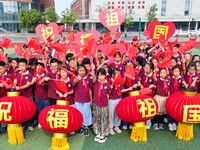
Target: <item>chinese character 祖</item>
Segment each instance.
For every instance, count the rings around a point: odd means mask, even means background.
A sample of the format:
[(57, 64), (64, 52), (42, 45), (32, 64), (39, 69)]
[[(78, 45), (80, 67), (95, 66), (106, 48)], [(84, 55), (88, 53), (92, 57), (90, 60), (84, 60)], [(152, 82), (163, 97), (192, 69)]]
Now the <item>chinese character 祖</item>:
[(183, 118), (183, 122), (189, 122), (196, 123), (200, 122), (200, 105), (185, 105), (184, 107)]
[(61, 127), (66, 128), (68, 127), (68, 114), (69, 110), (63, 109), (56, 109), (56, 111), (53, 107), (50, 111), (48, 111), (49, 116), (48, 116), (47, 120), (48, 124), (49, 122), (50, 128), (63, 128)]
[(156, 115), (156, 105), (153, 99), (151, 98), (147, 98), (143, 100), (140, 100), (142, 99), (137, 100), (137, 104), (141, 105), (140, 108), (140, 113), (142, 113), (142, 118), (149, 117), (154, 117), (152, 116)]
[(47, 39), (47, 38), (51, 37), (53, 39), (54, 38), (54, 34), (53, 29), (52, 27), (48, 27), (44, 28), (42, 27), (41, 33), (42, 31), (42, 36), (46, 41)]
[(107, 13), (105, 17), (106, 18), (106, 22), (108, 26), (115, 26), (120, 25), (118, 17), (118, 13), (116, 12), (114, 12), (109, 14)]
[(156, 25), (154, 31), (153, 39), (159, 39), (161, 34), (162, 36), (163, 34), (165, 41), (167, 38), (169, 27), (164, 25)]
[(5, 121), (11, 121), (12, 117), (13, 116), (9, 116), (9, 114), (11, 110), (12, 103), (10, 102), (0, 102), (0, 120), (1, 122), (4, 118)]

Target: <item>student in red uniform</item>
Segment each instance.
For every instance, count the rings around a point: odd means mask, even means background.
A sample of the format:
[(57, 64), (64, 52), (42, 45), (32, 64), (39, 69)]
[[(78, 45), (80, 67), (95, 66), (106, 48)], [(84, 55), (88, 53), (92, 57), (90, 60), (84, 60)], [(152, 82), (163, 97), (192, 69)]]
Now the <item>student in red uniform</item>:
[(177, 58), (177, 62), (180, 66), (181, 65), (182, 57), (180, 53), (179, 54), (178, 50), (180, 46), (181, 45), (177, 44), (173, 47), (172, 53), (173, 51), (173, 57)]
[(11, 63), (11, 67), (9, 69), (9, 73), (12, 74), (13, 80), (16, 76), (16, 75), (19, 71), (18, 65), (19, 63), (20, 58), (16, 57), (17, 58), (13, 58)]
[(198, 77), (196, 73), (196, 66), (194, 62), (190, 62), (187, 68), (188, 71), (186, 73), (184, 77), (185, 78), (185, 82), (187, 83), (189, 88), (195, 88), (193, 89), (197, 90), (197, 83)]
[(200, 93), (200, 61), (198, 60), (199, 61), (195, 61), (196, 69), (196, 73), (198, 77), (197, 84), (197, 92)]
[(92, 80), (92, 75), (91, 68), (90, 59), (88, 58), (84, 58), (82, 62), (82, 64), (86, 67), (87, 71), (87, 76), (91, 78)]
[(68, 53), (66, 56), (66, 60), (65, 64), (68, 70), (70, 68), (69, 64), (69, 60), (75, 56), (71, 53)]
[(71, 74), (67, 75), (69, 76), (71, 80), (74, 80), (74, 75), (76, 76), (77, 74), (77, 70), (76, 72), (77, 68), (77, 62), (75, 58), (70, 58), (68, 61), (69, 65), (69, 69), (68, 69), (71, 73), (75, 74), (73, 75)]
[(163, 124), (163, 119), (164, 119), (163, 115), (166, 114), (166, 110), (165, 106), (167, 97), (169, 96), (170, 90), (170, 81), (168, 79), (168, 72), (167, 68), (162, 68), (160, 69), (159, 78), (157, 78), (157, 76), (154, 72), (154, 80), (156, 83), (156, 96), (155, 94), (154, 99), (157, 101), (158, 105), (158, 112), (156, 116), (154, 118), (154, 124), (153, 126), (154, 130), (162, 130), (164, 129)]
[[(48, 88), (46, 83), (44, 81), (43, 83), (41, 82), (42, 80), (45, 76), (45, 70), (44, 72), (45, 67), (43, 63), (38, 63), (37, 67), (36, 68), (36, 74), (34, 78), (33, 79), (33, 83), (35, 83), (35, 87), (34, 94), (35, 102), (37, 106), (37, 115), (39, 115), (42, 110), (46, 107), (50, 105), (48, 100), (47, 93)], [(38, 128), (41, 128), (40, 124), (38, 124)]]
[[(185, 82), (183, 77), (181, 75), (181, 68), (177, 65), (173, 67), (172, 68), (172, 76), (170, 78), (170, 94), (172, 94), (181, 90), (182, 90), (182, 86), (183, 87), (187, 88), (188, 86), (186, 82)], [(170, 131), (176, 131), (177, 127), (177, 121), (172, 118), (168, 115), (167, 117), (169, 125), (168, 123), (168, 126)]]
[(140, 69), (139, 70), (138, 76), (139, 74), (139, 76), (143, 74), (144, 72), (144, 68), (142, 68), (146, 65), (147, 61), (146, 59), (141, 56), (137, 56), (136, 61), (136, 68)]
[(73, 105), (74, 104), (73, 97), (74, 92), (73, 87), (73, 83), (68, 76), (67, 69), (66, 67), (62, 67), (60, 72), (61, 78), (60, 80), (64, 82), (66, 86), (67, 91), (65, 92), (62, 91), (57, 88), (56, 91), (56, 92), (58, 96), (58, 98), (56, 99), (67, 100), (69, 103), (69, 105)]
[(92, 114), (91, 110), (92, 102), (92, 95), (91, 86), (92, 82), (91, 78), (87, 77), (87, 71), (84, 65), (79, 65), (77, 70), (78, 74), (78, 76), (73, 80), (74, 88), (75, 94), (74, 92), (74, 97), (75, 107), (82, 113), (83, 117), (83, 124), (80, 130), (80, 134), (87, 136), (89, 136), (89, 130), (88, 126), (92, 125), (93, 121), (92, 120)]
[(48, 81), (48, 94), (47, 94), (49, 101), (50, 105), (52, 105), (56, 104), (57, 97), (55, 85), (54, 79), (55, 81), (56, 79), (59, 80), (60, 78), (60, 73), (58, 69), (58, 60), (53, 58), (53, 59), (50, 60), (50, 71), (47, 73), (45, 78), (43, 78), (42, 82), (47, 81)]
[(108, 101), (110, 90), (110, 84), (106, 79), (106, 73), (105, 69), (101, 68), (97, 70), (97, 75), (98, 79), (96, 78), (95, 69), (95, 65), (92, 65), (92, 70), (93, 86), (94, 90), (93, 105), (93, 128), (95, 135), (96, 135), (94, 140), (97, 142), (102, 143), (104, 143), (107, 139), (107, 137), (109, 133), (109, 114), (108, 105)]
[[(148, 88), (152, 89), (152, 93), (148, 96), (152, 96), (153, 98), (154, 94), (154, 88), (156, 87), (154, 83), (153, 77), (153, 73), (154, 67), (153, 63), (149, 62), (151, 63), (147, 63), (144, 67), (144, 72), (141, 76), (141, 85), (142, 83), (141, 87), (142, 89), (144, 88)], [(149, 121), (146, 121), (146, 128), (149, 129), (150, 129), (151, 125), (151, 120), (147, 120)]]
[[(16, 78), (14, 79), (14, 83), (16, 86), (16, 90), (19, 91), (21, 96), (23, 96), (27, 97), (31, 99), (33, 99), (32, 87), (31, 84), (33, 77), (31, 73), (27, 70), (28, 68), (28, 63), (26, 59), (25, 58), (21, 58), (19, 61), (19, 66), (20, 72), (16, 74)], [(33, 130), (33, 126), (32, 126), (34, 121), (32, 118), (31, 120), (24, 123), (23, 125), (25, 129), (28, 128), (28, 130), (32, 131)]]

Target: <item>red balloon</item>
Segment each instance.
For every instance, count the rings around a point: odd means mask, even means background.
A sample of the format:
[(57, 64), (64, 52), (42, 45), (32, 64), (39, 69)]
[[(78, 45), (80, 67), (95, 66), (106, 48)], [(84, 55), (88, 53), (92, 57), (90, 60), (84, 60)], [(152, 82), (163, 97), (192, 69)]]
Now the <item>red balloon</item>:
[(197, 94), (193, 96), (188, 96), (184, 95), (184, 91), (179, 91), (169, 96), (166, 102), (166, 110), (167, 112), (171, 117), (179, 122), (190, 123), (200, 123), (200, 95), (199, 93), (195, 93)]
[(140, 95), (136, 96), (130, 96), (121, 100), (118, 104), (116, 108), (116, 112), (120, 119), (124, 120), (123, 121), (132, 123), (135, 122), (144, 122), (154, 117), (157, 113), (158, 109), (158, 105), (156, 101), (152, 98), (150, 96), (144, 95)]
[(42, 110), (42, 111), (40, 114), (38, 119), (41, 126), (46, 130), (53, 133), (68, 133), (73, 132), (77, 130), (82, 126), (83, 118), (81, 113), (75, 108), (70, 106), (60, 105), (51, 105), (53, 106), (49, 106)]
[(10, 124), (16, 124), (24, 122), (30, 120), (35, 114), (37, 109), (35, 103), (30, 99), (26, 97), (22, 96), (9, 96), (1, 98), (0, 99), (0, 121), (1, 123)]

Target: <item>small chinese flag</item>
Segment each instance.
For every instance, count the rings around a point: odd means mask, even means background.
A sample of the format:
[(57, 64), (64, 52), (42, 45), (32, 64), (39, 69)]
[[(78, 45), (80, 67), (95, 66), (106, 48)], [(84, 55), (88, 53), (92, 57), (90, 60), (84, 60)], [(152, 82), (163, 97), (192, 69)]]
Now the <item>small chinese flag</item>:
[(125, 76), (133, 80), (135, 79), (135, 73), (133, 72), (135, 72), (133, 68), (134, 67), (128, 66), (126, 68), (126, 72), (125, 70), (124, 76)]
[(158, 63), (158, 68), (169, 68), (171, 65), (171, 60), (169, 59), (167, 60), (160, 60)]
[(115, 79), (113, 82), (113, 85), (116, 86), (120, 85), (125, 83), (124, 79), (122, 77), (120, 73)]
[(6, 39), (3, 35), (2, 41), (0, 43), (0, 47), (6, 48), (6, 49), (10, 48), (11, 44), (11, 40), (7, 38)]
[(129, 52), (130, 56), (132, 57), (136, 57), (136, 56), (138, 49), (138, 48), (133, 45), (131, 45)]
[(120, 50), (118, 48), (114, 48), (110, 45), (109, 44), (107, 51), (107, 56), (109, 56), (114, 57), (114, 55)]
[(121, 32), (117, 32), (116, 35), (115, 33), (116, 39), (120, 39), (121, 37)]
[(29, 61), (31, 57), (31, 52), (28, 50), (26, 50), (24, 54), (24, 59), (25, 57), (27, 61)]
[(69, 91), (68, 90), (65, 82), (60, 80), (54, 80), (56, 87), (56, 89), (60, 91), (61, 92), (65, 93)]
[(104, 44), (108, 44), (112, 42), (113, 38), (112, 40), (112, 37), (111, 37), (109, 32), (105, 32), (107, 33), (104, 33), (104, 37), (103, 42)]
[(153, 91), (152, 89), (148, 88), (144, 88), (142, 89), (141, 90), (141, 95), (151, 95)]
[(15, 45), (15, 54), (20, 57), (22, 56), (22, 51), (23, 51), (22, 47), (21, 47), (17, 45)]
[(38, 66), (37, 70), (37, 74), (40, 75), (42, 75), (46, 68), (41, 66)]
[(58, 27), (59, 35), (61, 35), (61, 38), (63, 36), (62, 31), (64, 30), (64, 26), (62, 25)]
[(55, 43), (51, 43), (50, 46), (55, 49), (58, 53), (66, 53), (67, 44), (66, 43), (62, 43), (54, 42)]
[(85, 40), (85, 44), (88, 50), (88, 52), (92, 57), (94, 55), (98, 46), (95, 40), (93, 39), (95, 38), (86, 38)]
[(167, 44), (166, 43), (166, 42), (165, 38), (163, 34), (160, 34), (158, 41), (161, 45)]
[(161, 49), (159, 49), (154, 53), (153, 57), (157, 59), (160, 57), (161, 53)]
[(73, 31), (69, 31), (71, 32), (68, 32), (68, 39), (70, 43), (74, 42), (75, 40), (74, 32)]
[(35, 49), (35, 50), (39, 50), (40, 48), (40, 44), (39, 40), (33, 37), (29, 38), (29, 41), (27, 43), (27, 45)]

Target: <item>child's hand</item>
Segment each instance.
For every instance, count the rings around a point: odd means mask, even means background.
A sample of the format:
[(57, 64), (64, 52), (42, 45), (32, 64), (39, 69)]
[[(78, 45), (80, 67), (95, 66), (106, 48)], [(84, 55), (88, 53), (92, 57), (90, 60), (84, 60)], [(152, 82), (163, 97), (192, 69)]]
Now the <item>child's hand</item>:
[(68, 93), (66, 93), (62, 96), (66, 98), (68, 95)]
[(0, 83), (0, 87), (3, 87), (4, 86), (3, 83)]
[(51, 79), (48, 77), (44, 77), (45, 82), (46, 81), (49, 81)]
[(195, 87), (195, 83), (193, 83), (189, 86), (191, 87)]
[(135, 84), (134, 83), (133, 88), (137, 88), (138, 86), (139, 85)]
[(65, 96), (61, 93), (59, 93), (59, 97), (63, 97)]
[(129, 87), (128, 90), (128, 91), (132, 91), (133, 87)]
[(190, 86), (187, 84), (184, 85), (186, 89), (187, 88)]
[(16, 86), (16, 90), (19, 91), (21, 89), (20, 86)]
[(93, 63), (91, 66), (92, 71), (93, 70), (95, 70), (95, 65)]
[(92, 101), (90, 101), (90, 107), (92, 107)]
[(153, 89), (154, 87), (154, 85), (152, 84), (147, 88)]

